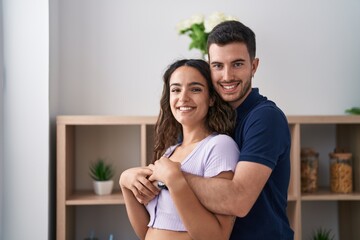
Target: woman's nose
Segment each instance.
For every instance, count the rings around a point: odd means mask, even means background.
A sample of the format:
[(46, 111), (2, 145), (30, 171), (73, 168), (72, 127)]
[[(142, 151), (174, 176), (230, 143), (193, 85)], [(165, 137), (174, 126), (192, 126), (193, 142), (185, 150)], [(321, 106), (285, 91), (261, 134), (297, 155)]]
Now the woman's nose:
[(180, 101), (183, 101), (184, 102), (189, 100), (189, 97), (187, 91), (183, 91), (180, 95)]

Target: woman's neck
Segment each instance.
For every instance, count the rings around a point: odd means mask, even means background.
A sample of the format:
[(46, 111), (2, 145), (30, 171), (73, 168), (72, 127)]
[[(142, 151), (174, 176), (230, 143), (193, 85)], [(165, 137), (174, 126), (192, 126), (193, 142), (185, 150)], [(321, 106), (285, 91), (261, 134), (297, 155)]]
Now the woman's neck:
[(202, 140), (211, 134), (211, 132), (207, 129), (205, 127), (193, 129), (183, 127), (183, 140), (181, 145), (184, 147), (191, 145), (198, 142)]

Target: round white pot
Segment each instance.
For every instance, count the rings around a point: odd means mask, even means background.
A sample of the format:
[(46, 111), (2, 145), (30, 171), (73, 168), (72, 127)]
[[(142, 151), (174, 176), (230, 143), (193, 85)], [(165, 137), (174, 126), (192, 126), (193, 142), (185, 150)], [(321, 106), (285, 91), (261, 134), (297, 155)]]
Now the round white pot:
[(112, 193), (113, 185), (114, 184), (113, 180), (109, 180), (107, 181), (93, 181), (94, 190), (97, 195), (108, 195)]

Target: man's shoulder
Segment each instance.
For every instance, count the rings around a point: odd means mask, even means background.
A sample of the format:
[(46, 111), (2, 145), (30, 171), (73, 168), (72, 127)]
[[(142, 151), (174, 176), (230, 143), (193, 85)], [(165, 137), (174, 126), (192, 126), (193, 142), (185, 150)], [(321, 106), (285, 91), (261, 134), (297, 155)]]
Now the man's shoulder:
[(263, 101), (261, 101), (256, 105), (254, 107), (251, 111), (262, 110), (272, 110), (283, 113), (283, 112), (276, 104), (276, 103), (268, 99), (267, 99)]
[(262, 117), (260, 118), (267, 117), (278, 117), (286, 119), (286, 117), (284, 113), (273, 101), (267, 100), (261, 102), (255, 106), (254, 107), (254, 108), (250, 110), (249, 115), (255, 117)]
[(259, 104), (250, 111), (248, 115), (244, 121), (244, 128), (251, 132), (256, 131), (261, 132), (265, 131), (269, 133), (280, 135), (280, 133), (285, 134), (282, 136), (288, 136), (289, 134), (288, 122), (286, 117), (282, 110), (278, 107), (271, 101), (266, 101), (266, 102)]

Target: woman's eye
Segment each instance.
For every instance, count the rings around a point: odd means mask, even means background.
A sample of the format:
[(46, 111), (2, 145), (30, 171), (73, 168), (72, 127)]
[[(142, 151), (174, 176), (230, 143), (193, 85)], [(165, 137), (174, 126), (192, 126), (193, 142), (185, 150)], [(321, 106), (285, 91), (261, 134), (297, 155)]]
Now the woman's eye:
[(203, 90), (200, 88), (194, 88), (193, 87), (192, 92), (201, 92)]
[(171, 89), (171, 92), (177, 93), (175, 92), (180, 92), (180, 89), (176, 88), (172, 88), (174, 89)]

